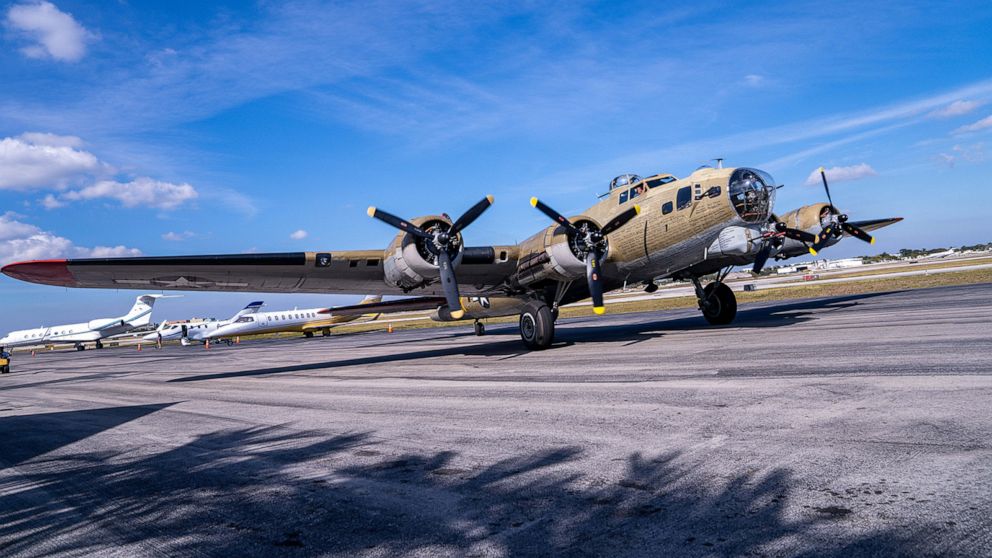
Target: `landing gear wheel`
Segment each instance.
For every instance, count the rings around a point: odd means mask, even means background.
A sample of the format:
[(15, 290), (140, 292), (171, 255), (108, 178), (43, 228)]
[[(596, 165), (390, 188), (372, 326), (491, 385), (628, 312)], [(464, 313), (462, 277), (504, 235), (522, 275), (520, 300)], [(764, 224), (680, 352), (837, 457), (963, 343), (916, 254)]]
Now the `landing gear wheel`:
[(474, 324), (474, 331), (476, 336), (481, 336), (485, 335), (485, 325), (482, 323), (478, 321), (477, 320)]
[(98, 340), (95, 344), (95, 348), (98, 349), (102, 349), (104, 348), (103, 344), (99, 341)]
[(85, 350), (85, 346), (81, 345), (76, 345), (75, 348), (78, 351), (83, 351)]
[(305, 332), (304, 333), (304, 337), (308, 339), (313, 337), (314, 335), (312, 331), (307, 331)]
[(326, 328), (322, 330), (322, 336), (326, 337), (330, 336), (330, 329), (328, 328)]
[(0, 374), (7, 374), (10, 372), (9, 365), (4, 365), (6, 366), (0, 367)]
[(552, 344), (554, 337), (554, 322), (550, 308), (542, 302), (532, 302), (525, 306), (520, 315), (520, 334), (525, 345), (531, 350), (544, 350)]
[(732, 290), (726, 284), (715, 282), (707, 285), (703, 290), (705, 297), (700, 303), (704, 318), (712, 325), (727, 325), (733, 321), (737, 312), (737, 303), (736, 298)]

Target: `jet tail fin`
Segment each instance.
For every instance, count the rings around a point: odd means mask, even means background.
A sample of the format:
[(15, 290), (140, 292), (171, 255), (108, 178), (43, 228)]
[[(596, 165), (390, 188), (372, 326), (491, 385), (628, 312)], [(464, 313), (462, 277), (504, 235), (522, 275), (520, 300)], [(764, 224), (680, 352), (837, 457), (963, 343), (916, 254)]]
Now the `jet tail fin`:
[(264, 305), (264, 301), (254, 301), (245, 306), (242, 310), (239, 311), (230, 319), (233, 320), (245, 315), (252, 314), (259, 312)]
[(174, 298), (177, 296), (170, 296), (154, 294), (145, 294), (137, 297), (133, 306), (126, 316), (121, 319), (134, 327), (138, 327), (150, 324), (152, 311), (156, 300), (162, 298)]

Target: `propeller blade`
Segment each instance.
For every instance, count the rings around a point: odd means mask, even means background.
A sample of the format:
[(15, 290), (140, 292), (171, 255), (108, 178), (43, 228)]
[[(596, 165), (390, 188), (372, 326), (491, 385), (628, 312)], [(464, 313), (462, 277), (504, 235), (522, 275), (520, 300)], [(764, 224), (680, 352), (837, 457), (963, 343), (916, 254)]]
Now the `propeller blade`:
[(815, 256), (823, 248), (833, 235), (835, 225), (831, 224), (826, 227), (823, 230), (816, 238), (813, 244), (810, 248), (810, 253)]
[(848, 222), (844, 222), (841, 226), (845, 232), (863, 241), (873, 244), (875, 243), (875, 238), (856, 226), (853, 225)]
[(591, 250), (587, 254), (585, 259), (588, 285), (593, 304), (593, 309), (595, 313), (600, 315), (605, 312), (605, 307), (603, 297), (603, 290), (600, 273), (600, 256), (595, 250)]
[(431, 235), (409, 222), (385, 211), (378, 209), (371, 205), (366, 212), (369, 216), (384, 222), (402, 231), (411, 233), (422, 238), (429, 239), (434, 239)]
[(825, 174), (825, 169), (821, 166), (819, 170), (824, 187), (831, 207), (831, 211), (833, 211), (834, 206), (832, 202), (828, 184)]
[(640, 205), (635, 205), (615, 217), (605, 225), (603, 227), (600, 233), (605, 236), (613, 232), (628, 222), (640, 213)]
[(815, 243), (817, 239), (817, 236), (805, 231), (797, 229), (786, 228), (781, 231), (785, 237), (805, 243)]
[(549, 206), (540, 201), (537, 197), (532, 197), (530, 201), (531, 205), (546, 215), (554, 221), (565, 227), (570, 235), (578, 234), (580, 232), (569, 220)]
[(770, 256), (772, 246), (770, 242), (766, 241), (761, 249), (756, 256), (752, 270), (752, 273), (756, 275), (760, 273)]
[(494, 201), (493, 196), (487, 195), (484, 199), (479, 202), (469, 209), (454, 222), (449, 233), (453, 235), (464, 229), (473, 222), (485, 211), (491, 206)]
[(438, 254), (438, 262), (441, 280), (446, 301), (452, 318), (456, 320), (460, 319), (464, 314), (460, 301), (458, 286), (451, 260), (446, 250), (440, 250)]

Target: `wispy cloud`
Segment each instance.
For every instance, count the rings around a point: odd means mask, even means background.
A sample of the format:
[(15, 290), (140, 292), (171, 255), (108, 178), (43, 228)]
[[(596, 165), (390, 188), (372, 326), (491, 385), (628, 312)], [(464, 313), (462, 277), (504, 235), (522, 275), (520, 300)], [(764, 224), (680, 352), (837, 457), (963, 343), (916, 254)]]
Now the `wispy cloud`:
[(190, 185), (186, 183), (177, 184), (144, 177), (140, 177), (127, 182), (121, 182), (109, 180), (100, 181), (79, 190), (68, 191), (60, 195), (60, 201), (70, 201), (91, 200), (104, 198), (117, 200), (125, 207), (146, 207), (167, 210), (172, 210), (198, 197), (198, 192)]
[(991, 128), (992, 128), (992, 114), (978, 121), (968, 125), (962, 126), (954, 130), (953, 134), (957, 135), (976, 132)]
[[(877, 175), (877, 173), (871, 166), (865, 163), (855, 165), (825, 169), (824, 173), (830, 183), (857, 180), (871, 176)], [(810, 173), (805, 182), (807, 186), (819, 185), (822, 184), (822, 179), (818, 168)]]
[(61, 11), (50, 2), (41, 1), (16, 4), (10, 7), (7, 13), (5, 23), (8, 28), (32, 43), (21, 48), (21, 53), (30, 58), (51, 58), (58, 61), (73, 62), (80, 60), (85, 54), (87, 43), (95, 39), (95, 34), (88, 31), (69, 14)]
[(161, 235), (162, 239), (175, 242), (188, 240), (188, 239), (192, 238), (197, 235), (190, 231), (176, 232), (170, 231)]
[(289, 237), (294, 240), (300, 240), (304, 239), (308, 236), (308, 232), (302, 229), (299, 229), (290, 234)]
[(930, 116), (937, 118), (951, 118), (965, 115), (970, 113), (982, 105), (982, 103), (974, 100), (956, 100), (946, 106), (931, 112)]

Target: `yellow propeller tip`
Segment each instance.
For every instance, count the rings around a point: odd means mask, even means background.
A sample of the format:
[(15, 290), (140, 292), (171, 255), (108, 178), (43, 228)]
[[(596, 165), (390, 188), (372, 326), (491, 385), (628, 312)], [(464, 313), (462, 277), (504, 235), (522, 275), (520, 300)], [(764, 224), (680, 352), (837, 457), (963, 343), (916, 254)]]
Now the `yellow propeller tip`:
[(823, 173), (825, 173), (825, 168), (821, 166), (820, 168), (819, 166), (818, 172)]
[(459, 320), (464, 316), (465, 312), (461, 310), (450, 311), (450, 315), (453, 320)]
[(593, 310), (595, 314), (600, 315), (604, 314), (605, 312), (605, 307), (601, 306), (594, 306)]
[(532, 197), (530, 200), (530, 204), (535, 208), (538, 203), (538, 198), (536, 197)]
[(871, 237), (870, 242), (871, 245), (875, 244), (875, 238), (873, 237)]
[(367, 210), (367, 213), (369, 217), (374, 217), (374, 216), (376, 209), (374, 206), (369, 206)]
[(641, 209), (640, 205), (636, 205), (636, 204), (632, 207), (634, 207), (635, 213), (639, 215), (641, 211)]
[(817, 255), (817, 251), (812, 248), (809, 248), (809, 251), (811, 255)]
[(494, 196), (490, 195), (487, 195), (486, 198), (490, 204), (494, 203)]

